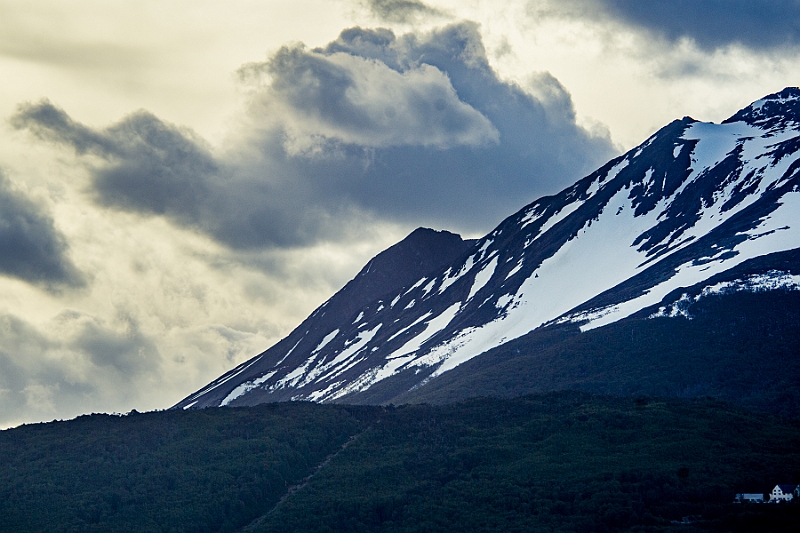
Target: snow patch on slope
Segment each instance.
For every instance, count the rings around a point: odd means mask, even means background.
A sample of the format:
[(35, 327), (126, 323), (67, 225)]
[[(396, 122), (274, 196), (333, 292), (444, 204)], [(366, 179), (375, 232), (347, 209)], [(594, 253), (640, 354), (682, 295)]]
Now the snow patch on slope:
[(451, 269), (448, 269), (445, 274), (441, 285), (437, 293), (440, 295), (455, 282), (471, 270), (474, 264), (475, 256), (471, 254), (462, 266), (456, 273), (451, 273)]
[[(260, 358), (256, 357), (251, 360), (240, 365), (240, 367), (232, 371), (230, 375), (221, 378), (211, 383), (206, 387), (188, 398), (188, 400), (193, 400), (220, 386), (241, 374), (245, 370), (254, 364)], [(194, 401), (191, 405), (194, 405), (198, 401)]]
[(692, 319), (687, 310), (689, 305), (711, 295), (729, 294), (737, 292), (763, 292), (777, 290), (800, 290), (800, 275), (794, 275), (785, 271), (772, 270), (762, 274), (756, 274), (743, 279), (718, 283), (703, 288), (700, 294), (692, 297), (685, 293), (675, 302), (667, 306), (661, 306), (656, 313), (651, 314), (648, 318), (669, 317), (683, 316)]
[(412, 327), (416, 325), (431, 316), (432, 314), (431, 312), (427, 312), (418, 318), (411, 324), (399, 330), (387, 339), (386, 342), (389, 342), (405, 332)]
[(576, 200), (571, 203), (566, 205), (552, 216), (543, 224), (538, 233), (531, 242), (537, 241), (536, 240), (559, 222), (565, 219), (580, 207), (585, 202), (578, 200)]
[(506, 280), (510, 278), (518, 272), (519, 272), (523, 265), (524, 261), (524, 259), (520, 259), (518, 263), (506, 276)]
[(461, 308), (461, 303), (457, 302), (449, 307), (439, 315), (427, 323), (425, 329), (387, 357), (387, 359), (392, 359), (400, 357), (419, 350), (421, 346), (437, 333), (444, 329), (452, 320)]
[(428, 323), (423, 331), (408, 341), (400, 348), (387, 356), (387, 361), (382, 366), (371, 368), (349, 384), (326, 397), (325, 401), (331, 401), (351, 393), (365, 390), (377, 383), (395, 374), (403, 367), (417, 357), (416, 353), (422, 345), (446, 327), (458, 313), (462, 304), (458, 302), (449, 307), (439, 315)]
[(317, 354), (319, 352), (330, 342), (337, 336), (340, 330), (336, 329), (324, 337), (320, 343), (311, 353), (311, 355)]
[(264, 383), (277, 372), (275, 371), (271, 371), (258, 378), (241, 384), (232, 390), (220, 403), (220, 408), (227, 405), (244, 394)]
[[(633, 209), (627, 197), (628, 191), (622, 188), (611, 200), (609, 205), (620, 206), (627, 216), (619, 216), (607, 208), (591, 226), (587, 223), (574, 239), (567, 242), (551, 257), (545, 260), (520, 287), (514, 297), (515, 303), (504, 316), (477, 327), (467, 328), (449, 340), (438, 345), (408, 366), (439, 366), (431, 376), (435, 377), (492, 348), (523, 335), (634, 275), (639, 270), (643, 255), (630, 245), (638, 234), (653, 225), (660, 209), (651, 210), (648, 214), (634, 218)], [(591, 276), (586, 276), (587, 265), (591, 265)]]
[(467, 300), (471, 300), (478, 291), (486, 285), (493, 275), (498, 261), (497, 255), (495, 256), (490, 263), (486, 265), (476, 274), (473, 285), (467, 298)]
[(360, 332), (355, 339), (348, 344), (334, 359), (316, 368), (308, 374), (306, 378), (299, 386), (303, 386), (313, 381), (319, 376), (331, 369), (334, 369), (326, 375), (320, 377), (320, 380), (327, 379), (333, 376), (341, 374), (342, 369), (336, 368), (347, 363), (352, 358), (359, 354), (375, 336), (383, 324), (379, 324), (371, 330)]
[(718, 258), (699, 264), (687, 264), (682, 266), (674, 276), (652, 288), (646, 293), (636, 298), (602, 310), (594, 310), (584, 315), (571, 317), (571, 322), (589, 321), (581, 327), (582, 331), (593, 329), (622, 319), (640, 310), (658, 303), (669, 293), (679, 288), (691, 286), (733, 267), (749, 259), (773, 252), (790, 250), (800, 247), (800, 231), (791, 231), (791, 225), (797, 225), (797, 213), (800, 213), (800, 192), (792, 192), (784, 196), (779, 207), (763, 220), (761, 224), (748, 234), (749, 238), (734, 248), (735, 255), (726, 259)]

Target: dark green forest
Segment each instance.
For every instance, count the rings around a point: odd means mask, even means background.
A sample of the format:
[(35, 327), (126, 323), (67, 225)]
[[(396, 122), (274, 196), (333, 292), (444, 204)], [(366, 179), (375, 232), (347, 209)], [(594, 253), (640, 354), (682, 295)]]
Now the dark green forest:
[(253, 408), (155, 412), (122, 416), (88, 415), (69, 421), (30, 425), (0, 432), (0, 532), (96, 532), (119, 531), (144, 532), (232, 532), (273, 507), (290, 484), (297, 483), (352, 435), (362, 430), (364, 423), (344, 409), (305, 404), (269, 404)]
[(453, 405), (356, 406), (280, 403), (252, 407), (85, 416), (69, 421), (30, 425), (0, 432), (0, 532), (78, 532), (89, 531), (186, 532), (246, 531), (261, 532), (360, 532), (465, 531), (505, 532), (704, 531), (797, 531), (800, 505), (732, 504), (736, 492), (768, 492), (775, 484), (800, 482), (800, 422), (760, 413), (710, 399), (618, 398), (578, 392), (557, 392), (511, 399), (474, 399)]

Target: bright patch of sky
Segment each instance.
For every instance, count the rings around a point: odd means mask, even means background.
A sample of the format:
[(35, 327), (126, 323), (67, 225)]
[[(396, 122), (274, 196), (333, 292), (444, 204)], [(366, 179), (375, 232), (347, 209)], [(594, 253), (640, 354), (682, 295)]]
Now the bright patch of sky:
[[(141, 2), (0, 0), (0, 71), (4, 72), (0, 100), (0, 198), (40, 229), (32, 238), (53, 265), (49, 282), (12, 268), (0, 276), (0, 354), (0, 423), (0, 427), (96, 412), (161, 409), (169, 406), (277, 342), (359, 271), (374, 254), (405, 237), (415, 226), (434, 224), (477, 238), (520, 207), (499, 195), (492, 219), (462, 230), (461, 202), (491, 197), (487, 183), (443, 184), (447, 193), (433, 197), (450, 210), (417, 211), (417, 191), (385, 190), (372, 201), (407, 194), (390, 219), (343, 199), (362, 198), (374, 183), (340, 180), (374, 168), (373, 145), (408, 143), (439, 103), (448, 103), (446, 118), (459, 122), (457, 130), (424, 141), (437, 149), (490, 150), (503, 141), (485, 113), (459, 100), (446, 75), (432, 67), (399, 77), (377, 64), (369, 79), (357, 76), (370, 61), (332, 59), (312, 51), (333, 42), (348, 28), (389, 28), (397, 35), (429, 36), (431, 31), (468, 20), (478, 24), (459, 26), (464, 35), (474, 30), (499, 83), (509, 82), (542, 105), (538, 108), (570, 143), (549, 137), (529, 151), (563, 149), (552, 161), (574, 159), (573, 142), (591, 134), (600, 154), (613, 142), (619, 151), (637, 144), (667, 122), (685, 115), (716, 123), (752, 101), (800, 80), (800, 53), (797, 46), (771, 47), (749, 41), (716, 43), (691, 35), (675, 38), (601, 9), (603, 2), (539, 0), (431, 0), (430, 9), (404, 15), (371, 9), (369, 0), (261, 0)], [(322, 184), (294, 179), (302, 170), (298, 159), (268, 160), (256, 156), (276, 124), (253, 122), (254, 96), (272, 94), (264, 109), (285, 111), (287, 124), (300, 116), (267, 77), (244, 83), (247, 65), (273, 68), (271, 75), (288, 84), (302, 68), (338, 67), (370, 86), (358, 85), (364, 123), (381, 126), (384, 100), (374, 89), (397, 78), (407, 85), (393, 87), (415, 113), (403, 125), (402, 136), (372, 137), (344, 114), (322, 117), (339, 129), (324, 143), (315, 136), (312, 122), (303, 116), (304, 164), (352, 163)], [(191, 147), (208, 163), (206, 181), (199, 174), (165, 195), (155, 190), (144, 209), (131, 207), (145, 187), (115, 188), (101, 200), (98, 185), (114, 186), (115, 171), (143, 156), (146, 165), (180, 151), (147, 139), (147, 132), (166, 125), (167, 137)], [(8, 126), (21, 104), (45, 98), (67, 116), (70, 136), (42, 142), (44, 121), (17, 130)], [(280, 215), (260, 226), (261, 212), (241, 209), (270, 200)], [(272, 60), (283, 46), (294, 70), (278, 72)], [(413, 109), (420, 86), (436, 97), (429, 108)], [(117, 152), (87, 151), (86, 139), (100, 137)], [(771, 227), (792, 214), (784, 208), (764, 224)], [(784, 236), (779, 232), (744, 243), (749, 247)], [(469, 267), (443, 280), (439, 291), (469, 271)], [(527, 173), (508, 187), (534, 183)], [(282, 223), (289, 229), (278, 235), (267, 234)], [(221, 194), (215, 202), (206, 202), (208, 190)], [(219, 176), (237, 175), (238, 181), (218, 181)], [(222, 215), (244, 212), (241, 220)]]

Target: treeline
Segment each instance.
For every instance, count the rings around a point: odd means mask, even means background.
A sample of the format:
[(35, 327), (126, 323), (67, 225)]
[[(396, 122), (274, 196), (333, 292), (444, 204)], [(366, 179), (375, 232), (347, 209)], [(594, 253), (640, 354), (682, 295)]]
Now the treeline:
[[(732, 503), (735, 493), (767, 491), (777, 483), (800, 483), (800, 426), (796, 421), (760, 414), (711, 400), (672, 400), (602, 397), (571, 391), (504, 400), (483, 398), (446, 406), (358, 407), (293, 403), (254, 407), (148, 413), (122, 417), (93, 415), (66, 422), (33, 425), (0, 432), (0, 531), (275, 532), (348, 532), (485, 531), (489, 532), (720, 531), (797, 531), (800, 505), (745, 505)], [(301, 487), (279, 502), (292, 486)]]

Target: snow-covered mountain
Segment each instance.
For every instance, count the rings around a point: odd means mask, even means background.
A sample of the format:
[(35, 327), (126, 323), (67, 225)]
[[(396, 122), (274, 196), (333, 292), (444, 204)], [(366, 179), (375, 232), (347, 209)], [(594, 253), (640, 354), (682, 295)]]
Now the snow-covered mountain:
[[(421, 268), (354, 299), (350, 284), (323, 305), (284, 340), (175, 405), (182, 408), (254, 404), (270, 401), (298, 400), (385, 403), (427, 383), (472, 358), (541, 327), (573, 324), (585, 332), (642, 312), (654, 317), (681, 314), (682, 302), (725, 291), (800, 288), (800, 276), (764, 257), (785, 257), (775, 253), (800, 248), (800, 89), (790, 88), (757, 101), (720, 124), (699, 122), (687, 117), (667, 125), (641, 144), (558, 194), (539, 199), (503, 221), (493, 232), (473, 243), (450, 237), (455, 246)], [(368, 274), (374, 259), (351, 283)]]

